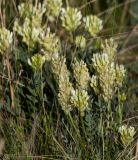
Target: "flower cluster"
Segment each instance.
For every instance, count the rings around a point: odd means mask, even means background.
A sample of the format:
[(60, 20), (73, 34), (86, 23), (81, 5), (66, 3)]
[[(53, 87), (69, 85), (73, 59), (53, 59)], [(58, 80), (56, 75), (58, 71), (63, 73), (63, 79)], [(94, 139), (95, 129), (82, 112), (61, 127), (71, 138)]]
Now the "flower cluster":
[(118, 131), (119, 131), (121, 138), (121, 140), (124, 146), (126, 146), (130, 144), (133, 140), (134, 134), (135, 136), (135, 131), (134, 127), (130, 126), (129, 128), (127, 125), (121, 125), (123, 126), (119, 127)]
[[(39, 70), (42, 66), (45, 61), (51, 61), (51, 68), (56, 78), (59, 88), (58, 99), (61, 106), (65, 113), (68, 113), (75, 107), (80, 111), (81, 115), (84, 115), (84, 111), (88, 106), (88, 102), (89, 98), (87, 90), (89, 80), (90, 80), (89, 72), (86, 63), (82, 60), (79, 61), (75, 58), (73, 65), (73, 75), (76, 82), (74, 86), (70, 81), (70, 73), (67, 68), (66, 63), (66, 59), (63, 55), (62, 57), (60, 39), (56, 35), (56, 34), (51, 32), (48, 26), (45, 33), (45, 31), (42, 25), (42, 21), (44, 13), (46, 13), (48, 20), (53, 21), (59, 15), (61, 10), (61, 17), (62, 25), (68, 32), (73, 32), (80, 26), (83, 20), (85, 26), (85, 30), (89, 32), (92, 37), (94, 37), (100, 32), (103, 27), (102, 21), (97, 16), (89, 15), (82, 20), (82, 14), (77, 8), (73, 8), (68, 6), (66, 9), (62, 8), (62, 0), (44, 0), (42, 4), (40, 3), (34, 5), (30, 3), (21, 3), (18, 8), (21, 19), (16, 19), (14, 26), (14, 30), (23, 38), (23, 42), (26, 43), (29, 49), (34, 49), (37, 43), (42, 48), (40, 49), (44, 54), (43, 56), (39, 54), (34, 55), (28, 62), (34, 70)], [(94, 55), (92, 59), (94, 70), (95, 68), (95, 75), (92, 76), (90, 85), (94, 90), (96, 94), (101, 94), (105, 101), (111, 100), (116, 89), (122, 86), (123, 80), (125, 76), (125, 70), (123, 66), (115, 64), (115, 54), (117, 50), (117, 46), (113, 39), (109, 39), (104, 41), (101, 46), (103, 52)], [(74, 44), (82, 50), (86, 49), (86, 40), (84, 36), (80, 35), (75, 37)]]
[(87, 91), (80, 89), (75, 89), (77, 90), (72, 90), (71, 102), (73, 106), (77, 108), (79, 111), (81, 116), (84, 116), (84, 112), (88, 107), (88, 103), (89, 97)]
[[(84, 112), (88, 106), (88, 101), (89, 97), (87, 91), (84, 90), (87, 88), (89, 77), (88, 70), (85, 63), (82, 60), (80, 63), (76, 61), (75, 62), (73, 68), (74, 66), (75, 73), (74, 71), (74, 76), (77, 82), (78, 86), (76, 89), (74, 89), (72, 84), (69, 79), (70, 75), (66, 65), (66, 60), (64, 57), (60, 57), (59, 54), (54, 54), (53, 58), (52, 59), (52, 70), (55, 75), (56, 75), (56, 79), (58, 83), (59, 87), (59, 91), (58, 98), (60, 104), (65, 113), (67, 114), (75, 107), (77, 108), (82, 116), (84, 115)], [(83, 74), (84, 72), (84, 76)]]
[(106, 70), (108, 70), (108, 66), (111, 64), (109, 58), (108, 54), (106, 53), (96, 53), (98, 54), (94, 54), (92, 60), (94, 69), (100, 74), (104, 72)]
[(32, 24), (32, 26), (37, 27), (41, 25), (43, 14), (45, 13), (46, 9), (44, 5), (40, 3), (38, 3), (38, 5), (33, 6), (33, 4), (31, 3), (21, 3), (18, 7), (19, 13), (21, 18), (22, 17), (24, 20), (26, 17), (31, 20)]
[(72, 85), (68, 80), (69, 79), (64, 78), (66, 79), (62, 79), (60, 76), (59, 83), (59, 90), (58, 99), (63, 111), (67, 114), (73, 109), (71, 103), (70, 99), (71, 101), (71, 92), (73, 88)]
[(54, 21), (55, 20), (55, 16), (56, 18), (59, 14), (61, 10), (62, 4), (62, 0), (46, 0), (44, 1), (45, 3), (47, 16), (50, 21)]
[(87, 16), (82, 20), (84, 21), (86, 30), (91, 34), (91, 36), (95, 37), (102, 29), (103, 28), (102, 21), (103, 20), (100, 20), (97, 16), (89, 15)]
[(112, 39), (114, 38), (109, 38), (111, 39), (105, 39), (101, 45), (101, 49), (102, 48), (104, 53), (108, 53), (108, 55), (110, 59), (110, 60), (114, 59), (115, 54), (117, 51), (117, 47), (118, 47), (117, 43)]
[(76, 46), (82, 48), (80, 49), (84, 50), (86, 46), (86, 40), (84, 36), (77, 36), (75, 40), (75, 42)]
[(7, 29), (3, 27), (4, 28), (0, 28), (0, 53), (3, 54), (8, 50), (11, 48), (13, 40), (13, 33), (8, 30)]
[(85, 62), (82, 59), (80, 62), (75, 59), (73, 65), (73, 71), (74, 77), (76, 81), (76, 89), (73, 91), (72, 92), (71, 102), (73, 105), (74, 106), (78, 109), (82, 117), (84, 115), (84, 111), (88, 108), (88, 103), (89, 97), (87, 91), (86, 91), (88, 86), (89, 78), (90, 80), (88, 69)]
[(22, 4), (18, 6), (19, 11), (20, 15), (23, 19), (24, 20), (16, 19), (16, 20), (14, 24), (14, 31), (15, 31), (20, 35), (23, 37), (23, 43), (24, 41), (27, 45), (29, 49), (33, 49), (40, 38), (44, 33), (43, 34), (43, 29), (41, 25), (42, 21), (42, 17), (45, 11), (45, 7), (40, 3), (38, 5), (34, 6), (32, 4), (22, 3)]
[(62, 70), (64, 68), (66, 71), (65, 67), (66, 68), (64, 65), (65, 65), (65, 61), (67, 61), (63, 58), (65, 57), (60, 57), (58, 52), (54, 53), (52, 57), (50, 59), (52, 63), (52, 67), (51, 65), (52, 71), (55, 75), (55, 77), (58, 83), (59, 83), (59, 76), (61, 72), (61, 67), (63, 67)]
[(32, 49), (34, 48), (37, 42), (38, 42), (43, 31), (42, 28), (40, 28), (32, 27), (32, 23), (31, 23), (30, 19), (29, 19), (26, 17), (22, 26), (20, 25), (19, 24), (18, 20), (15, 21), (14, 26), (14, 31), (15, 31), (20, 35), (23, 37), (23, 42), (26, 43), (29, 48)]
[(92, 88), (93, 88), (95, 93), (98, 94), (99, 93), (98, 84), (98, 80), (97, 76), (93, 75), (91, 79), (91, 80), (90, 84)]
[(80, 87), (82, 89), (87, 89), (89, 78), (90, 80), (88, 69), (85, 62), (82, 60), (79, 62), (75, 59), (73, 66), (73, 69), (74, 77), (77, 83), (78, 87)]
[(96, 74), (92, 77), (91, 82), (91, 86), (95, 91), (97, 93), (101, 93), (101, 94), (106, 102), (112, 99), (114, 93), (117, 88), (121, 87), (124, 80), (125, 74), (126, 72), (123, 66), (124, 65), (121, 65), (115, 64), (115, 46), (113, 50), (113, 45), (109, 46), (109, 44), (106, 51), (106, 53), (102, 53), (94, 54), (93, 58), (92, 59), (94, 69)]
[(126, 74), (126, 71), (123, 65), (116, 65), (115, 71), (116, 77), (116, 82), (117, 86), (122, 87), (123, 81), (122, 81), (124, 78)]
[(69, 79), (69, 72), (66, 65), (66, 59), (63, 57), (59, 57), (58, 55), (53, 58), (52, 59), (52, 70), (56, 77), (59, 87), (58, 99), (61, 106), (65, 113), (68, 114), (72, 109), (71, 100), (70, 102), (71, 97), (71, 93), (73, 89), (72, 85)]
[(66, 28), (66, 30), (71, 31), (71, 32), (75, 31), (80, 24), (81, 24), (81, 20), (82, 16), (80, 10), (79, 12), (77, 8), (75, 8), (67, 7), (66, 11), (63, 7), (62, 10), (62, 14), (61, 18), (62, 22), (62, 26)]
[(44, 64), (45, 60), (45, 56), (44, 56), (40, 54), (35, 54), (35, 55), (31, 57), (31, 61), (29, 58), (28, 60), (28, 64), (35, 70), (33, 71), (38, 71), (42, 69), (42, 65)]
[(40, 39), (40, 41), (39, 41), (42, 46), (43, 49), (42, 49), (45, 53), (46, 58), (48, 61), (52, 59), (51, 58), (53, 57), (53, 54), (58, 53), (60, 49), (60, 42), (58, 38), (57, 36), (56, 38), (56, 35), (51, 33), (50, 30), (50, 28), (47, 28), (47, 30), (46, 34), (42, 35)]

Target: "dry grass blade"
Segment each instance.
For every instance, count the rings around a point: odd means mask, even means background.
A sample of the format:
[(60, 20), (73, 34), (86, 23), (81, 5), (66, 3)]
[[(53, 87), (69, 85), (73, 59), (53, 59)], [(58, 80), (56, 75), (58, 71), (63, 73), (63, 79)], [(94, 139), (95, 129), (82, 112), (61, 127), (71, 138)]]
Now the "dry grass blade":
[(129, 4), (135, 2), (137, 0), (128, 0), (127, 2), (123, 3), (120, 4), (115, 6), (116, 7), (112, 7), (104, 11), (99, 13), (97, 16), (101, 16), (106, 13), (113, 11), (113, 10), (121, 7), (127, 4)]
[(136, 145), (135, 158), (135, 160), (138, 160), (138, 141), (137, 139)]

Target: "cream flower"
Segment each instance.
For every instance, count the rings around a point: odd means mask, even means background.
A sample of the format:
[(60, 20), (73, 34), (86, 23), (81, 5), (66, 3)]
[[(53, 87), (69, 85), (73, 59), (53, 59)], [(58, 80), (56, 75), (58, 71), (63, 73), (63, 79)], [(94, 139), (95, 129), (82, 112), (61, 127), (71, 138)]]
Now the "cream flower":
[(90, 15), (89, 15), (87, 16), (83, 19), (83, 20), (85, 24), (85, 28), (91, 35), (91, 36), (95, 37), (102, 29), (103, 27), (102, 22), (103, 21), (96, 16)]
[(76, 30), (79, 25), (81, 24), (81, 20), (82, 16), (80, 10), (79, 12), (77, 8), (75, 8), (67, 7), (66, 11), (63, 7), (62, 10), (61, 15), (62, 13), (61, 18), (62, 22), (62, 26), (66, 28), (67, 30), (72, 32)]

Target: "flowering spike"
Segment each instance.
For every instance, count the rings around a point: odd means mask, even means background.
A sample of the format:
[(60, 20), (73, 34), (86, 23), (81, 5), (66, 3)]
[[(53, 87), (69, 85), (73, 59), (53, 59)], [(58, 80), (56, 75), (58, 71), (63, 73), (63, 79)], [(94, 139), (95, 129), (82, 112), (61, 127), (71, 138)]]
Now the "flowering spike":
[(82, 17), (81, 12), (76, 8), (67, 7), (66, 11), (63, 7), (62, 9), (62, 13), (61, 18), (62, 22), (62, 26), (66, 28), (66, 30), (70, 31), (72, 32), (76, 30), (77, 28), (81, 23), (81, 21), (80, 21)]
[(96, 37), (97, 34), (101, 31), (103, 27), (102, 23), (102, 19), (101, 21), (97, 16), (89, 15), (90, 16), (86, 16), (83, 20), (85, 24), (85, 29), (92, 35), (90, 36)]

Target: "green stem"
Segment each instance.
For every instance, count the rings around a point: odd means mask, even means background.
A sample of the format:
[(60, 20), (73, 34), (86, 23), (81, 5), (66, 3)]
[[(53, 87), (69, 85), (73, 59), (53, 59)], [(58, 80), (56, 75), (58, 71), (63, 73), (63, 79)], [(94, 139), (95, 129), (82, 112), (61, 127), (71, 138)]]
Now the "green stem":
[(108, 114), (107, 112), (107, 121), (108, 119), (107, 123), (107, 127), (109, 130), (110, 126), (110, 118), (112, 114), (111, 107), (111, 101), (108, 102), (107, 110)]
[[(117, 115), (118, 113), (119, 124), (123, 123), (122, 122), (122, 104), (120, 100), (120, 98), (119, 98), (118, 99), (118, 108), (117, 113), (118, 111)], [(118, 97), (119, 97), (119, 92), (118, 90)]]
[[(104, 150), (105, 146), (104, 143), (105, 145), (104, 138), (104, 128), (103, 130), (104, 126), (104, 123), (102, 126), (102, 145), (103, 155), (102, 153), (103, 157), (102, 159), (104, 160), (104, 154), (105, 148)], [(102, 122), (103, 122), (103, 121), (102, 120)]]
[(46, 115), (45, 111), (44, 100), (43, 85), (43, 79), (42, 70), (42, 66), (41, 69), (41, 73), (40, 77), (41, 83), (41, 95), (42, 107), (44, 111), (44, 115)]
[(75, 125), (72, 117), (70, 113), (68, 115), (71, 123), (75, 130), (79, 139), (81, 139), (78, 131)]

